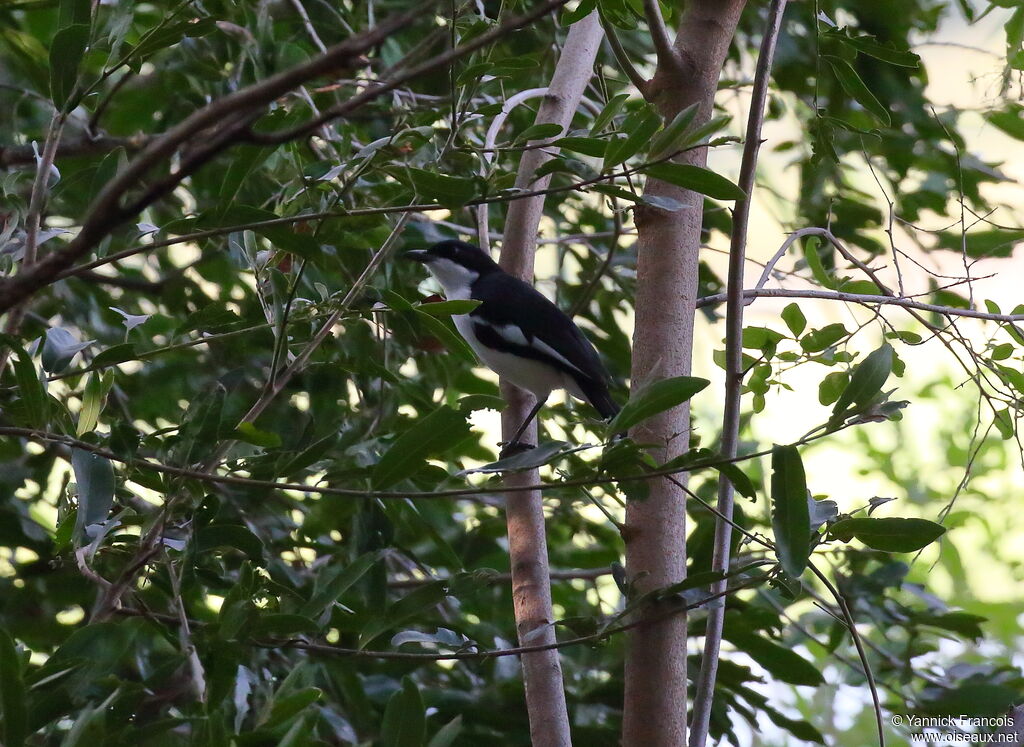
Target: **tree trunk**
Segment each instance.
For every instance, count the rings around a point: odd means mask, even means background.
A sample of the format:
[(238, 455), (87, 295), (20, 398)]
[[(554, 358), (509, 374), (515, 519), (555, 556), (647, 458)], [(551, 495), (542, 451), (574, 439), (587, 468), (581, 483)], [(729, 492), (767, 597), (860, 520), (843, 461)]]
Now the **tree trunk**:
[[(542, 496), (539, 491), (508, 493), (506, 507), (514, 607), (519, 641), (523, 646), (555, 642)], [(536, 123), (556, 123), (567, 129), (591, 75), (602, 33), (596, 12), (571, 27), (547, 92), (537, 114)], [(571, 744), (569, 725), (560, 664), (557, 649), (522, 655), (522, 663), (532, 742), (536, 746), (559, 746)], [(528, 281), (532, 280), (536, 239), (544, 204), (543, 196), (513, 201), (508, 208), (500, 260), (503, 269)], [(508, 405), (501, 416), (503, 437), (508, 440), (533, 406), (533, 396), (503, 381), (502, 390)], [(524, 150), (517, 175), (516, 187), (544, 190), (550, 177), (534, 181), (533, 176), (537, 168), (549, 159), (551, 148)], [(505, 479), (508, 486), (532, 484), (538, 481), (537, 470), (512, 473)], [(536, 420), (523, 435), (524, 442), (537, 443)]]
[[(633, 341), (632, 380), (634, 389), (652, 379), (690, 374), (703, 196), (654, 179), (647, 180), (646, 194), (672, 198), (684, 205), (679, 211), (669, 212), (645, 206), (636, 208), (638, 259), (635, 329)], [(686, 617), (681, 614), (639, 626), (629, 634), (626, 659), (623, 740), (627, 746), (652, 747), (662, 745), (680, 747), (686, 744)], [(655, 75), (643, 92), (667, 120), (692, 103), (698, 103), (697, 125), (710, 119), (719, 76), (743, 6), (744, 0), (690, 0), (681, 19), (671, 56), (661, 54)], [(651, 481), (649, 498), (627, 505), (625, 532), (627, 573), (638, 593), (676, 583), (685, 578), (685, 497), (681, 488), (665, 478)], [(689, 408), (684, 405), (660, 414), (633, 429), (631, 435), (637, 442), (657, 444), (650, 452), (659, 463), (686, 451), (689, 444)], [(682, 153), (677, 162), (703, 166), (706, 162), (706, 148)]]

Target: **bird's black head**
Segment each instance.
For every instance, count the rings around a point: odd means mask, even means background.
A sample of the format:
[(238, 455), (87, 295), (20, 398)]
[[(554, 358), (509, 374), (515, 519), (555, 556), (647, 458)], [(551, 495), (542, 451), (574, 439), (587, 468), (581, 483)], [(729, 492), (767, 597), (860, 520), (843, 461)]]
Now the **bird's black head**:
[(499, 270), (497, 263), (482, 249), (474, 245), (456, 240), (447, 240), (436, 243), (427, 250), (415, 250), (407, 252), (404, 256), (427, 265), (443, 264), (445, 260), (465, 268), (477, 276), (481, 276)]

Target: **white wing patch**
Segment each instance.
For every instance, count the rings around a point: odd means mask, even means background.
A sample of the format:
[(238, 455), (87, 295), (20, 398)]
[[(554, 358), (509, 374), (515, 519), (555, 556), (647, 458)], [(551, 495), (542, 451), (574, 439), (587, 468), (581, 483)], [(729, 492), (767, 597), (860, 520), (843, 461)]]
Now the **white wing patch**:
[(505, 325), (493, 325), (492, 329), (504, 340), (512, 344), (530, 347), (559, 362), (586, 377), (586, 374), (579, 367), (575, 365), (549, 345), (536, 337), (529, 341), (519, 326), (511, 324)]

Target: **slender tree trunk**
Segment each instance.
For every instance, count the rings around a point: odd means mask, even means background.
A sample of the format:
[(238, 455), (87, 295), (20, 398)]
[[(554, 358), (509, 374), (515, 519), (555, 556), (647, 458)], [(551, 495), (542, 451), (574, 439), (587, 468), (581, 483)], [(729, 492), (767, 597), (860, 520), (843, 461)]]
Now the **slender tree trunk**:
[[(639, 205), (635, 213), (638, 232), (638, 271), (632, 374), (634, 388), (653, 379), (690, 373), (703, 196), (650, 178), (645, 193), (672, 198), (685, 206), (674, 213)], [(642, 625), (629, 634), (626, 659), (623, 743), (631, 747), (682, 746), (686, 744), (687, 685), (686, 672), (686, 617), (681, 614)], [(697, 124), (710, 119), (718, 80), (744, 0), (689, 0), (671, 50), (660, 49), (656, 73), (643, 92), (667, 120), (692, 103), (698, 104)], [(685, 497), (680, 487), (665, 479), (655, 479), (650, 486), (650, 498), (627, 505), (625, 530), (627, 574), (639, 593), (675, 583), (685, 578)], [(656, 444), (651, 453), (661, 463), (687, 450), (689, 443), (689, 408), (682, 405), (644, 422), (630, 434), (639, 442)], [(679, 163), (705, 165), (706, 149), (696, 149), (679, 157)]]
[[(539, 491), (509, 493), (506, 502), (514, 607), (519, 640), (522, 645), (552, 644), (555, 640), (542, 496)], [(547, 93), (538, 111), (536, 123), (556, 123), (567, 129), (589, 80), (602, 35), (596, 12), (571, 27)], [(571, 745), (568, 717), (558, 652), (551, 650), (522, 655), (522, 663), (532, 742), (536, 746)], [(506, 271), (532, 281), (536, 240), (544, 203), (543, 196), (511, 202), (507, 215), (500, 264)], [(502, 415), (502, 435), (507, 441), (534, 405), (533, 396), (503, 381), (502, 390), (508, 404)], [(544, 189), (550, 178), (533, 181), (535, 170), (551, 157), (549, 148), (523, 151), (515, 186), (533, 189)], [(505, 484), (513, 486), (536, 483), (539, 478), (535, 470), (510, 474)], [(536, 443), (537, 428), (534, 422), (523, 436), (524, 441)]]

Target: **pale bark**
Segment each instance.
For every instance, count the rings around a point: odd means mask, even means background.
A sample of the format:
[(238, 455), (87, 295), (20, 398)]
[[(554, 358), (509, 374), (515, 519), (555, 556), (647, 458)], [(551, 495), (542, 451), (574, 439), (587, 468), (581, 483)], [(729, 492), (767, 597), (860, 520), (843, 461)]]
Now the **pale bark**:
[[(522, 646), (555, 642), (543, 506), (540, 491), (507, 493), (506, 506), (514, 608), (519, 639)], [(602, 34), (596, 12), (571, 26), (546, 95), (537, 113), (535, 123), (556, 123), (567, 129), (590, 77)], [(523, 672), (532, 744), (558, 746), (571, 744), (568, 716), (557, 649), (522, 655)], [(537, 233), (544, 206), (543, 195), (510, 203), (504, 228), (500, 264), (505, 270), (528, 281), (532, 280)], [(502, 390), (508, 404), (502, 415), (503, 437), (508, 439), (534, 405), (533, 396), (503, 381)], [(548, 185), (549, 177), (534, 181), (535, 170), (551, 157), (550, 148), (524, 150), (517, 174), (516, 186), (540, 191)], [(510, 486), (533, 484), (539, 479), (536, 470), (510, 474), (505, 481)], [(534, 422), (523, 436), (523, 442), (536, 444), (537, 428)]]
[[(743, 286), (748, 224), (770, 74), (783, 14), (787, 0), (772, 0), (768, 24), (762, 39), (752, 93), (738, 185), (747, 195), (737, 202), (734, 208), (727, 287), (726, 341), (726, 373), (723, 420), (720, 451), (725, 458), (736, 457), (739, 437), (740, 409), (743, 378), (742, 341), (744, 297)], [(725, 619), (725, 604), (709, 609), (700, 672), (696, 682), (689, 747), (704, 747), (707, 741)], [(720, 476), (715, 527), (712, 570), (725, 573), (729, 570), (734, 494), (731, 481)], [(711, 593), (723, 593), (728, 583), (724, 579), (710, 585)]]
[[(632, 370), (634, 388), (652, 379), (690, 374), (703, 196), (650, 178), (645, 193), (672, 198), (684, 206), (675, 212), (637, 206), (638, 254), (636, 310)], [(630, 746), (686, 745), (686, 617), (680, 614), (643, 625), (629, 634), (626, 657), (623, 742)], [(644, 94), (668, 121), (689, 104), (698, 104), (697, 125), (710, 119), (718, 80), (744, 0), (690, 0), (682, 16), (674, 44), (675, 56), (660, 59), (654, 78), (644, 87)], [(664, 478), (650, 482), (650, 497), (627, 505), (625, 530), (627, 574), (638, 593), (676, 583), (685, 577), (685, 499), (681, 487)], [(689, 441), (689, 407), (679, 406), (646, 421), (630, 433), (637, 442), (658, 444), (651, 453), (661, 463), (687, 450)], [(683, 153), (678, 162), (703, 166), (706, 162), (706, 148)]]

